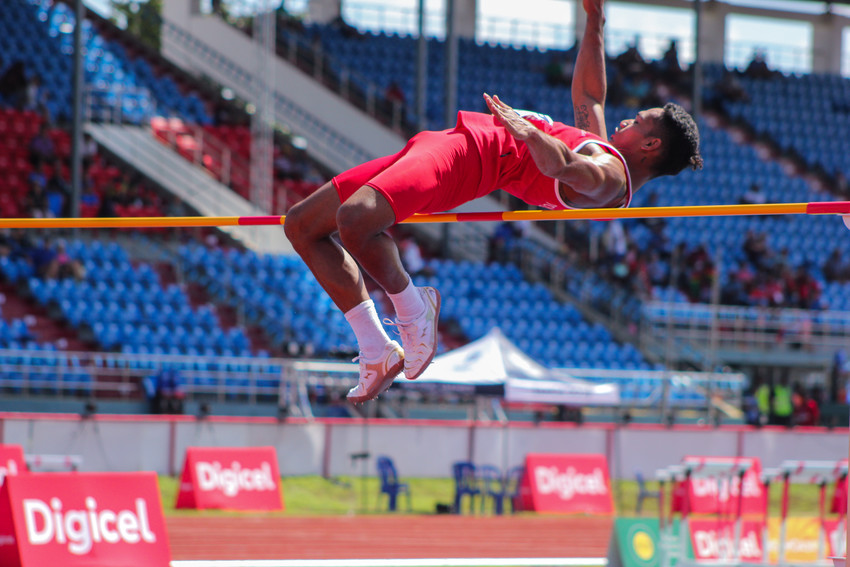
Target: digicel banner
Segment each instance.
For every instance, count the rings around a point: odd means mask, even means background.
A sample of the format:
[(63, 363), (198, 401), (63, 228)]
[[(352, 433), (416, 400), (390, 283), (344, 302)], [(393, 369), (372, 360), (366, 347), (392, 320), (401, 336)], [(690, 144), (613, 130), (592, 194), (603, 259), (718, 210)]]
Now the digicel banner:
[[(715, 560), (732, 558), (734, 553), (734, 529), (735, 523), (731, 521), (701, 520), (692, 519), (689, 523), (693, 553), (696, 560)], [(739, 556), (741, 561), (763, 563), (763, 552), (761, 540), (763, 522), (751, 521), (743, 521), (739, 546)]]
[[(691, 478), (689, 488), (689, 512), (695, 514), (735, 514), (737, 510), (739, 492), (742, 484), (736, 473), (731, 479), (727, 476), (698, 478)], [(723, 458), (711, 457), (712, 463), (727, 460), (732, 467), (735, 463), (746, 462), (751, 463), (749, 468), (743, 476), (743, 491), (742, 514), (764, 514), (765, 496), (760, 478), (761, 468), (760, 459), (756, 458)], [(673, 503), (675, 511), (681, 511), (683, 504), (682, 500), (684, 487), (680, 485), (675, 493)], [(690, 459), (699, 459), (699, 457), (686, 457)]]
[(283, 510), (283, 503), (275, 447), (227, 448), (211, 448), (189, 447), (186, 453), (180, 488), (175, 508), (246, 510)]
[(15, 476), (8, 476), (0, 492), (0, 565), (7, 567), (42, 567), (48, 565), (60, 565), (64, 567), (169, 567), (171, 558), (155, 473), (53, 473)]
[(526, 472), (521, 486), (522, 509), (544, 512), (557, 512), (613, 514), (613, 507), (607, 461), (604, 455), (572, 454), (527, 454), (526, 459)]
[(26, 473), (27, 469), (22, 448), (20, 445), (16, 445), (0, 444), (0, 485), (2, 485), (6, 476), (17, 476), (15, 475)]

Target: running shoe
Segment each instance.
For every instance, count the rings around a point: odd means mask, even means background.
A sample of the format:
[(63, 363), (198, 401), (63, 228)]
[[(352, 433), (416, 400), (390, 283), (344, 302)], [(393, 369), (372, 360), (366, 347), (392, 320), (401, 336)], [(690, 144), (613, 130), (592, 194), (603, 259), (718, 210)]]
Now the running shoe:
[(414, 380), (422, 374), (433, 359), (436, 353), (438, 336), (437, 326), (441, 302), (441, 295), (434, 287), (426, 287), (417, 288), (425, 305), (425, 311), (420, 317), (412, 321), (403, 323), (398, 320), (395, 324), (398, 329), (404, 351), (404, 373), (407, 379)]
[(403, 368), (404, 351), (396, 341), (392, 341), (385, 346), (382, 354), (376, 359), (369, 361), (365, 360), (362, 354), (355, 358), (355, 362), (359, 361), (359, 380), (357, 385), (348, 392), (347, 399), (352, 402), (358, 404), (375, 398), (380, 394), (387, 390)]

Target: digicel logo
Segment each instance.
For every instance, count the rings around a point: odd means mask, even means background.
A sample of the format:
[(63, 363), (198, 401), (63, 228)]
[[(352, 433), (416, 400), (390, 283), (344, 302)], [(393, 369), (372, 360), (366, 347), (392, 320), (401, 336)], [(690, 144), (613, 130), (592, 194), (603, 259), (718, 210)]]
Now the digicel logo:
[[(694, 543), (696, 548), (695, 552), (698, 558), (727, 558), (733, 556), (734, 549), (733, 542), (730, 538), (721, 536), (716, 531), (710, 531), (696, 530), (693, 535)], [(743, 534), (740, 540), (739, 555), (742, 559), (748, 559), (752, 560), (762, 558), (762, 553), (761, 546), (755, 531), (751, 531)]]
[[(692, 479), (693, 491), (695, 496), (700, 497), (718, 497), (722, 500), (728, 500), (731, 491), (731, 496), (737, 496), (739, 492), (740, 481), (737, 477), (731, 480), (731, 488), (728, 479), (724, 479), (719, 482), (717, 478), (698, 478)], [(743, 498), (755, 498), (761, 496), (761, 486), (755, 475), (745, 475), (743, 485)]]
[(18, 475), (19, 473), (17, 464), (14, 460), (10, 459), (5, 467), (0, 465), (0, 485), (2, 485), (7, 475)]
[(278, 486), (272, 477), (271, 466), (268, 462), (263, 462), (258, 469), (244, 468), (237, 462), (232, 462), (230, 468), (223, 468), (220, 462), (214, 461), (212, 463), (200, 461), (195, 464), (199, 488), (203, 491), (221, 490), (226, 496), (231, 497), (237, 495), (241, 490), (250, 491), (262, 491), (277, 490)]
[(74, 555), (82, 555), (89, 552), (96, 543), (114, 544), (122, 543), (156, 542), (156, 535), (151, 531), (146, 500), (139, 498), (135, 500), (135, 510), (98, 510), (96, 500), (88, 496), (85, 500), (85, 510), (63, 510), (63, 502), (58, 498), (52, 498), (49, 503), (39, 499), (24, 499), (22, 502), (28, 542), (33, 545), (45, 545), (53, 542), (63, 545), (67, 543), (68, 550)]
[(549, 467), (539, 466), (534, 469), (536, 484), (541, 494), (557, 493), (564, 500), (571, 500), (575, 494), (582, 495), (607, 495), (607, 489), (602, 469), (596, 467), (591, 474), (583, 474), (576, 471), (574, 467), (569, 467), (563, 473), (555, 466)]

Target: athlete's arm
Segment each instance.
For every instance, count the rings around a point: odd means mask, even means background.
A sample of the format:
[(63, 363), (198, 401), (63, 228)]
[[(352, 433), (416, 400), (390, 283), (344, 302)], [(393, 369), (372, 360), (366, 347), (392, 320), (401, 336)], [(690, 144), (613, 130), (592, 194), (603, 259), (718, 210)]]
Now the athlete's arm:
[(561, 187), (562, 198), (566, 192), (571, 197), (565, 200), (578, 207), (598, 207), (605, 206), (620, 197), (625, 186), (625, 169), (620, 161), (594, 144), (589, 144), (585, 153), (574, 152), (560, 140), (542, 131), (514, 111), (511, 107), (500, 100), (497, 96), (491, 97), (485, 93), (484, 98), (491, 112), (514, 138), (525, 143), (533, 160), (542, 174), (557, 180), (568, 187)]
[(574, 107), (575, 126), (598, 135), (607, 140), (607, 135), (604, 110), (607, 88), (603, 29), (605, 17), (603, 8), (604, 0), (583, 0), (583, 5), (588, 18), (576, 60), (571, 88), (572, 99)]

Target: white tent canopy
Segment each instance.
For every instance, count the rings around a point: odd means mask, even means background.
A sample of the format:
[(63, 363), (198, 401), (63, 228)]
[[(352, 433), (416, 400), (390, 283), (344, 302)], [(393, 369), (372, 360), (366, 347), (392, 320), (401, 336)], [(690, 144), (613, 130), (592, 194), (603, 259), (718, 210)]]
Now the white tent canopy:
[(437, 357), (415, 383), (468, 385), (489, 390), (502, 386), (506, 400), (514, 402), (535, 402), (576, 405), (616, 405), (620, 404), (619, 387), (614, 384), (594, 384), (571, 376), (565, 371), (548, 368), (536, 362), (505, 337), (497, 327), (481, 338)]

